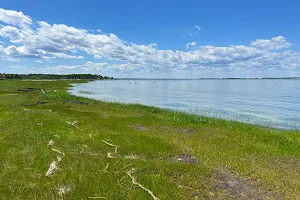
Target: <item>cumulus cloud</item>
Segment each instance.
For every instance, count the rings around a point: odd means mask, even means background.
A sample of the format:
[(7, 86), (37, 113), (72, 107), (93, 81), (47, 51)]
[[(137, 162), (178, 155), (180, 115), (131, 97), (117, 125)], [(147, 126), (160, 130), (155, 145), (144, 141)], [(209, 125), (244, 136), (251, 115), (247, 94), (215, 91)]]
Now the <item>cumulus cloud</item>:
[(8, 26), (2, 26), (0, 29), (0, 36), (4, 38), (9, 39), (12, 41), (13, 41), (19, 38), (20, 36), (19, 28), (18, 30), (16, 27)]
[(273, 50), (277, 50), (285, 48), (288, 48), (292, 46), (292, 44), (286, 40), (283, 36), (277, 36), (279, 37), (275, 37), (268, 40), (269, 39), (259, 39), (257, 40), (252, 42), (251, 45), (257, 48)]
[[(80, 71), (85, 72), (90, 71), (97, 72), (110, 71), (125, 72), (138, 71), (147, 73), (152, 72), (178, 72), (186, 70), (195, 71), (220, 71), (220, 69), (233, 70), (248, 70), (260, 68), (264, 69), (265, 65), (269, 68), (280, 68), (290, 70), (300, 67), (299, 53), (290, 51), (278, 52), (277, 50), (288, 48), (293, 45), (282, 36), (275, 37), (270, 39), (259, 39), (254, 41), (247, 45), (223, 46), (223, 47), (207, 45), (196, 48), (196, 42), (191, 42), (186, 45), (187, 51), (160, 50), (157, 44), (138, 44), (132, 43), (122, 40), (114, 34), (106, 34), (101, 31), (90, 31), (61, 24), (50, 24), (44, 21), (33, 22), (29, 17), (20, 12), (0, 9), (0, 21), (5, 24), (0, 26), (0, 39), (3, 38), (8, 41), (0, 44), (0, 59), (5, 60), (13, 60), (18, 61), (32, 58), (33, 61), (39, 61), (57, 59), (84, 59), (83, 55), (87, 54), (95, 59), (103, 59), (108, 62), (94, 62), (88, 61), (83, 65), (60, 65), (53, 69), (62, 72), (63, 70)], [(196, 33), (202, 29), (195, 24), (193, 33)], [(111, 63), (120, 63), (118, 64), (109, 64)]]
[(7, 10), (0, 8), (0, 21), (6, 24), (8, 24), (19, 27), (23, 27), (32, 24), (32, 22), (31, 18), (25, 15), (22, 12), (18, 12), (13, 10)]

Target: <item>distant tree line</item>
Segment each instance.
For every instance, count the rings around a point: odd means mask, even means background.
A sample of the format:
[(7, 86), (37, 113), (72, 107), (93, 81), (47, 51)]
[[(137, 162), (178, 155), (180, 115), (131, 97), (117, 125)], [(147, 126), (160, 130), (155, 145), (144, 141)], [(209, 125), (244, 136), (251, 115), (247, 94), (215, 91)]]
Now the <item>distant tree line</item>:
[(113, 77), (104, 76), (93, 74), (68, 74), (64, 75), (60, 74), (12, 74), (0, 73), (0, 79), (33, 79), (37, 80), (44, 79), (79, 79), (96, 80), (109, 79), (113, 79)]

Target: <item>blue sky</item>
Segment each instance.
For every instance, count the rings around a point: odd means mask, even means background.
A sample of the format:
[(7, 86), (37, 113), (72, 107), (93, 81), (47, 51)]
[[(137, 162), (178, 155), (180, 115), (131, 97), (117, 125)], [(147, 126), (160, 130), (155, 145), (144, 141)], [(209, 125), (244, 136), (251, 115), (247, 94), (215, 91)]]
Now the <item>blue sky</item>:
[(192, 0), (180, 1), (103, 1), (89, 0), (77, 2), (73, 1), (37, 1), (5, 0), (1, 2), (0, 19), (0, 72), (13, 73), (94, 73), (117, 77), (179, 78), (218, 77), (231, 77), (300, 76), (300, 12), (300, 3), (296, 1), (259, 1), (255, 0), (246, 2), (229, 0), (225, 1), (196, 1)]

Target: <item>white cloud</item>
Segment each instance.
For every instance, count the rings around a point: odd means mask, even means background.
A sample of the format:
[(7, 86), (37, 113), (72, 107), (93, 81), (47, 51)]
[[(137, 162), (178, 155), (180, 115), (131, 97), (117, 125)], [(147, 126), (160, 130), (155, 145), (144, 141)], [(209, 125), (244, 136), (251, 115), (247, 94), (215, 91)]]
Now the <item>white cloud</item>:
[(64, 65), (60, 65), (54, 68), (55, 69), (61, 71), (68, 70), (72, 70), (77, 69), (82, 67), (76, 65), (68, 66)]
[(286, 40), (283, 36), (279, 36), (277, 37), (272, 38), (269, 40), (263, 39), (259, 39), (255, 41), (252, 42), (251, 45), (257, 48), (273, 50), (277, 50), (285, 48), (288, 48), (292, 46), (292, 44)]
[(26, 16), (21, 12), (19, 12), (12, 10), (7, 10), (0, 8), (0, 21), (6, 24), (8, 24), (19, 27), (23, 27), (32, 24), (32, 21), (30, 17)]
[(196, 47), (196, 42), (189, 42), (191, 43), (187, 43), (186, 46), (187, 49), (192, 49)]
[(19, 39), (20, 35), (19, 29), (15, 28), (17, 27), (7, 26), (2, 26), (0, 29), (0, 36), (4, 38), (9, 39), (12, 41)]
[(184, 36), (197, 36), (202, 28), (200, 26), (196, 25), (195, 24), (193, 29), (191, 29), (189, 28), (184, 30)]
[(200, 31), (201, 29), (201, 27), (197, 25), (195, 25), (194, 28), (198, 30), (196, 31)]
[(54, 58), (59, 57), (57, 58), (72, 59), (84, 59), (84, 57), (82, 56), (78, 56), (70, 55), (62, 53), (53, 53)]
[[(6, 17), (6, 22), (11, 25), (0, 26), (0, 37), (7, 39), (9, 42), (0, 44), (0, 59), (20, 61), (18, 60), (33, 58), (33, 60), (48, 60), (60, 58), (67, 59), (84, 59), (82, 52), (94, 57), (96, 59), (104, 59), (108, 62), (93, 63), (88, 61), (83, 66), (75, 65), (71, 67), (65, 67), (69, 65), (61, 65), (52, 69), (61, 71), (65, 70), (80, 71), (90, 71), (97, 72), (110, 71), (125, 72), (138, 71), (146, 73), (159, 72), (178, 72), (186, 70), (195, 71), (220, 71), (221, 68), (225, 70), (248, 70), (260, 68), (263, 69), (266, 65), (270, 68), (280, 68), (290, 70), (300, 67), (299, 53), (290, 51), (280, 52), (273, 51), (285, 48), (289, 48), (292, 44), (282, 36), (275, 37), (268, 40), (255, 40), (249, 45), (226, 46), (222, 47), (208, 45), (200, 47), (196, 49), (196, 42), (191, 42), (186, 45), (187, 51), (160, 50), (156, 44), (141, 45), (124, 41), (113, 34), (106, 34), (101, 31), (90, 31), (69, 26), (62, 24), (52, 24), (42, 21), (35, 22), (34, 26), (23, 26), (33, 23), (30, 18), (19, 12), (13, 11), (9, 11), (28, 20), (19, 24), (14, 17)], [(196, 33), (202, 29), (196, 24), (192, 33)], [(108, 64), (112, 61), (120, 64)], [(2, 13), (8, 13), (5, 9)]]

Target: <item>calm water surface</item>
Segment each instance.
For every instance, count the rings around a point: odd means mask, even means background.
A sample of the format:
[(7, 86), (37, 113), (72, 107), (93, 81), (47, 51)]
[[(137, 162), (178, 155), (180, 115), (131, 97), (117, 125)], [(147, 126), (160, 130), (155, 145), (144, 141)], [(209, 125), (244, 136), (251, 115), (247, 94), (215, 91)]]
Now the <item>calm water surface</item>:
[(136, 103), (189, 112), (201, 115), (216, 117), (263, 125), (277, 128), (294, 129), (300, 129), (300, 80), (272, 80), (267, 80), (135, 80), (118, 80), (96, 81), (83, 84), (77, 84), (70, 92), (75, 95), (92, 98), (103, 101), (129, 103)]

